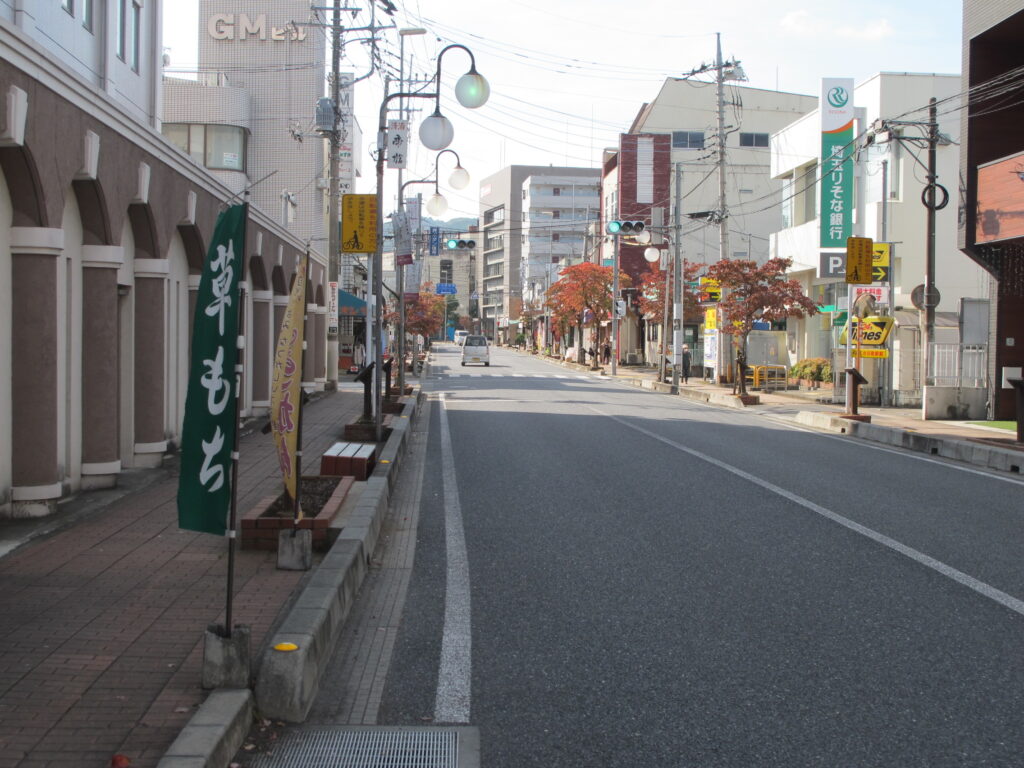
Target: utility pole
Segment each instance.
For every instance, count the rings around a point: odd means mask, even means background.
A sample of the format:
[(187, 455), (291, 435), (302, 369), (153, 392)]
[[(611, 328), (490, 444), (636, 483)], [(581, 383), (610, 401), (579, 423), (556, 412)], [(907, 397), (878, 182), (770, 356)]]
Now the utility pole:
[(672, 394), (678, 394), (680, 381), (680, 369), (682, 362), (682, 356), (684, 297), (682, 282), (683, 274), (683, 253), (681, 240), (682, 204), (682, 165), (677, 163), (675, 169), (675, 202), (674, 223), (672, 241), (674, 252), (673, 275), (674, 297), (673, 340), (672, 342), (673, 366)]
[[(928, 143), (928, 161), (926, 194), (925, 203), (927, 214), (926, 224), (927, 232), (926, 267), (923, 302), (925, 307), (922, 357), (923, 361), (922, 392), (927, 384), (929, 371), (932, 360), (931, 344), (934, 338), (935, 320), (935, 309), (938, 302), (935, 289), (936, 207), (937, 154), (936, 150), (939, 139), (936, 98), (932, 97), (929, 102)], [(923, 401), (926, 405), (927, 399), (923, 397)]]
[[(331, 100), (333, 109), (332, 126), (329, 141), (329, 160), (328, 271), (329, 290), (337, 291), (339, 276), (339, 227), (340, 115), (339, 105), (340, 69), (341, 0), (334, 0), (331, 34), (332, 47)], [(327, 364), (325, 388), (329, 391), (337, 390), (338, 382), (339, 322), (336, 318), (333, 325), (328, 317), (327, 342)], [(337, 295), (332, 300), (337, 301)]]
[[(719, 193), (718, 214), (719, 218), (720, 260), (728, 259), (730, 255), (729, 248), (728, 218), (726, 200), (726, 137), (724, 117), (724, 85), (725, 79), (721, 45), (720, 33), (716, 33), (716, 74), (717, 96), (717, 126)], [(727, 356), (727, 351), (721, 341), (721, 333), (719, 330), (719, 340), (716, 367), (716, 376), (720, 378)]]

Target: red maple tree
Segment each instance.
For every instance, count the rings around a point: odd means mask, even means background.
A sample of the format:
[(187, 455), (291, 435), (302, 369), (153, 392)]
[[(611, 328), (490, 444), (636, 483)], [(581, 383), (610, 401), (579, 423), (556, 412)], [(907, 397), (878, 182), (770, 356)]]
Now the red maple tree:
[[(613, 268), (589, 262), (584, 262), (563, 268), (559, 273), (559, 280), (547, 290), (547, 303), (556, 323), (563, 327), (574, 326), (578, 328), (577, 354), (579, 363), (585, 364), (585, 352), (582, 341), (584, 327), (593, 326), (609, 316), (612, 308)], [(620, 286), (628, 286), (632, 280), (623, 272), (619, 274)]]
[[(651, 323), (662, 323), (664, 319), (664, 293), (666, 282), (666, 270), (659, 269), (652, 264), (642, 275), (638, 303), (639, 308), (645, 319)], [(683, 261), (683, 293), (684, 317), (687, 322), (696, 322), (700, 320), (702, 312), (697, 295), (690, 288), (688, 283), (696, 281), (698, 273), (704, 265)], [(668, 290), (670, 310), (670, 318), (672, 313), (671, 306), (674, 301), (672, 273), (668, 271)]]
[[(422, 335), (426, 339), (439, 332), (442, 327), (446, 305), (445, 296), (436, 294), (433, 283), (427, 282), (422, 285), (417, 298), (411, 301), (406, 300), (406, 333)], [(397, 327), (398, 319), (398, 312), (389, 312), (386, 317), (393, 327)]]
[(805, 295), (799, 282), (784, 277), (793, 260), (785, 258), (771, 258), (762, 265), (752, 260), (721, 260), (708, 269), (708, 277), (718, 281), (724, 292), (719, 304), (723, 319), (721, 331), (735, 337), (734, 343), (738, 346), (737, 362), (739, 367), (739, 393), (745, 395), (745, 368), (748, 337), (756, 321), (777, 321), (790, 317), (802, 317), (816, 314), (819, 310), (818, 305)]

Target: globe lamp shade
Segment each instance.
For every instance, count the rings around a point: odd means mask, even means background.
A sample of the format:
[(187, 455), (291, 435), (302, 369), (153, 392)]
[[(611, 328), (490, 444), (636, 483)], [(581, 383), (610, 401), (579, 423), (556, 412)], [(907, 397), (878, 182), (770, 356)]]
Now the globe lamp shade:
[(479, 108), (487, 102), (490, 92), (490, 88), (486, 79), (473, 68), (458, 80), (455, 87), (456, 98), (462, 106), (469, 108)]
[(451, 176), (449, 178), (449, 183), (451, 187), (457, 190), (461, 190), (466, 188), (470, 181), (470, 177), (467, 171), (459, 165), (452, 172)]
[(435, 194), (430, 198), (426, 204), (427, 211), (433, 216), (438, 216), (444, 214), (448, 208), (448, 204), (445, 198), (439, 193), (435, 192)]
[(660, 257), (660, 249), (653, 247), (649, 247), (644, 250), (644, 258), (649, 262), (653, 263), (659, 261)]
[(436, 151), (448, 148), (454, 137), (454, 129), (450, 121), (439, 112), (439, 110), (422, 122), (419, 129), (420, 142), (428, 149)]
[(635, 241), (639, 244), (645, 245), (650, 243), (652, 238), (651, 233), (645, 230), (644, 230), (634, 235)]

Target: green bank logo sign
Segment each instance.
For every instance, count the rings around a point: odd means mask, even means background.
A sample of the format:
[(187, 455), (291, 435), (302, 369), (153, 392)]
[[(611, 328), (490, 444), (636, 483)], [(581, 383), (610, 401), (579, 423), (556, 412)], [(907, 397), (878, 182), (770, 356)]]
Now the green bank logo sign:
[(828, 91), (827, 98), (829, 105), (835, 108), (841, 108), (846, 106), (849, 101), (849, 94), (845, 88), (837, 86)]

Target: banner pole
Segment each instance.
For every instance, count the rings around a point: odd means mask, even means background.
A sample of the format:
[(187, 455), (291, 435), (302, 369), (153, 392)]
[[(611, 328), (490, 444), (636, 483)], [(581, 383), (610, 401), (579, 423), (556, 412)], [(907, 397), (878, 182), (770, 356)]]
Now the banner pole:
[(235, 424), (234, 447), (232, 452), (231, 491), (227, 531), (228, 541), (228, 557), (224, 637), (232, 638), (233, 622), (233, 598), (236, 545), (237, 495), (240, 449), (240, 434), (242, 389), (244, 365), (245, 333), (246, 262), (249, 208), (249, 190), (244, 192), (243, 244), (239, 283), (240, 287), (238, 303), (238, 325), (236, 343), (239, 355), (235, 367)]
[(310, 274), (310, 253), (308, 243), (305, 254), (303, 293), (303, 341), (300, 351), (300, 357), (298, 371), (300, 383), (297, 407), (295, 469), (295, 495), (293, 501), (293, 525), (291, 535), (293, 539), (297, 535), (298, 525), (302, 515), (300, 504), (302, 481), (301, 469), (303, 448), (304, 395), (301, 385), (308, 341), (305, 334), (307, 319), (307, 303)]

